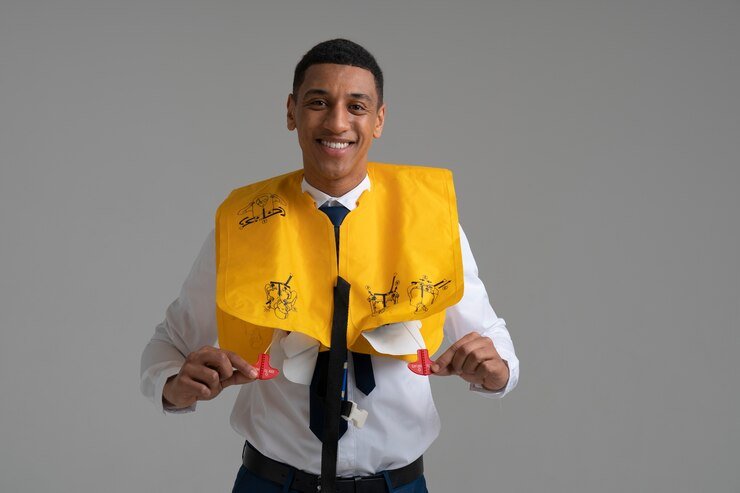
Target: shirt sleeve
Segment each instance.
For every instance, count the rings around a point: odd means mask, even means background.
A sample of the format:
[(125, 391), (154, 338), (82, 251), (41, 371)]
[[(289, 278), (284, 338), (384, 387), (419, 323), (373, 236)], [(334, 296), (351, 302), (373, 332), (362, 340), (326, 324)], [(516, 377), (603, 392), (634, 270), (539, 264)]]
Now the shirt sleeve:
[(204, 346), (214, 346), (217, 340), (217, 325), (215, 315), (215, 284), (216, 280), (215, 257), (215, 236), (213, 230), (206, 239), (182, 287), (178, 298), (168, 307), (164, 321), (157, 325), (153, 336), (143, 351), (141, 360), (140, 387), (141, 391), (160, 411), (175, 412), (187, 412), (195, 410), (195, 405), (184, 409), (168, 409), (163, 407), (162, 392), (168, 378), (178, 373), (185, 359), (186, 355)]
[(449, 342), (454, 342), (471, 332), (477, 332), (483, 336), (491, 338), (498, 353), (507, 364), (509, 368), (509, 380), (503, 389), (496, 391), (490, 391), (477, 384), (471, 384), (469, 389), (489, 397), (503, 397), (516, 387), (519, 377), (519, 362), (514, 349), (513, 343), (504, 319), (498, 317), (491, 306), (485, 287), (478, 276), (478, 269), (466, 236), (460, 226), (460, 237), (464, 275), (464, 293), (462, 299), (455, 305), (448, 309), (445, 322), (445, 336)]

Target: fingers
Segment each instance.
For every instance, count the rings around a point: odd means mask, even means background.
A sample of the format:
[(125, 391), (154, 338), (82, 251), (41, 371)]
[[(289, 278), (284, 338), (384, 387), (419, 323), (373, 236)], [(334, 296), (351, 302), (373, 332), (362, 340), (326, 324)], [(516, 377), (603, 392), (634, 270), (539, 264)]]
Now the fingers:
[(224, 380), (232, 376), (233, 372), (232, 364), (228, 356), (225, 351), (215, 348), (207, 346), (191, 354), (187, 359), (192, 359), (192, 362), (199, 366), (204, 366), (214, 369), (218, 374), (219, 380)]
[(479, 365), (483, 362), (493, 358), (498, 357), (497, 353), (490, 338), (481, 336), (475, 332), (471, 332), (450, 346), (436, 362), (432, 367), (433, 373), (444, 376), (444, 375), (468, 373), (470, 374), (475, 373)]
[(201, 390), (197, 389), (188, 389), (182, 382), (180, 375), (170, 377), (165, 384), (162, 395), (162, 399), (164, 407), (185, 408), (190, 406), (197, 401), (197, 393)]
[(190, 397), (196, 400), (208, 400), (216, 396), (209, 386), (199, 381), (195, 380), (188, 374), (184, 374), (177, 377), (177, 393), (181, 398)]
[(469, 342), (481, 336), (477, 333), (473, 331), (451, 345), (432, 365), (432, 372), (442, 376), (448, 375), (457, 373), (454, 369), (449, 366), (459, 349)]
[(218, 395), (222, 391), (221, 378), (218, 372), (210, 367), (203, 365), (191, 365), (186, 368), (184, 366), (183, 376), (190, 380), (207, 388), (208, 392), (199, 392), (199, 399), (208, 400)]
[(170, 402), (179, 407), (186, 407), (193, 404), (197, 400), (210, 400), (218, 396), (225, 387), (252, 382), (257, 376), (257, 370), (235, 353), (207, 346), (189, 354), (186, 359), (177, 376), (173, 379), (172, 384), (167, 386), (165, 398)]
[(481, 337), (469, 342), (458, 350), (452, 360), (451, 365), (454, 371), (458, 373), (470, 374), (474, 374), (481, 364), (491, 359), (497, 355), (489, 338)]
[(509, 378), (508, 366), (498, 353), (491, 339), (473, 332), (463, 337), (448, 348), (432, 366), (432, 373), (441, 376), (458, 375), (466, 381), (476, 384), (480, 384), (488, 390), (495, 391), (505, 387)]
[(460, 375), (462, 379), (470, 383), (482, 385), (486, 390), (493, 391), (498, 391), (502, 389), (507, 385), (509, 378), (509, 371), (507, 363), (499, 357), (481, 363), (473, 374), (468, 373), (464, 373)]
[[(242, 375), (247, 378), (247, 381), (240, 383), (246, 383), (253, 380), (257, 378), (258, 372), (256, 368), (251, 365), (239, 355), (233, 352), (224, 350), (225, 355), (227, 356), (229, 360), (231, 365)], [(236, 380), (241, 380), (241, 378), (237, 378)]]

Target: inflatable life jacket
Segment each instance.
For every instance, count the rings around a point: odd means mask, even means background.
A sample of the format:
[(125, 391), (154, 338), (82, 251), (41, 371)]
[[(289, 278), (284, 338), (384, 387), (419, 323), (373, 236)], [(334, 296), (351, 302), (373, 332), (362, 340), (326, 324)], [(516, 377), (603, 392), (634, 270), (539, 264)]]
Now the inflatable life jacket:
[[(301, 190), (303, 170), (296, 171), (234, 190), (218, 209), (216, 217), (217, 316), (220, 347), (237, 352), (251, 363), (269, 346), (275, 329), (302, 333), (317, 340), (325, 347), (330, 347), (334, 286), (339, 274), (351, 284), (346, 346), (353, 352), (381, 355), (361, 334), (387, 324), (416, 320), (420, 321), (423, 341), (430, 354), (437, 350), (443, 339), (444, 310), (459, 301), (463, 293), (463, 273), (455, 195), (451, 171), (443, 169), (369, 162), (368, 170), (371, 186), (358, 199), (356, 208), (346, 216), (339, 230), (339, 258), (337, 262), (334, 228), (328, 217), (318, 209), (310, 195)], [(394, 356), (412, 362), (417, 356), (413, 353)]]

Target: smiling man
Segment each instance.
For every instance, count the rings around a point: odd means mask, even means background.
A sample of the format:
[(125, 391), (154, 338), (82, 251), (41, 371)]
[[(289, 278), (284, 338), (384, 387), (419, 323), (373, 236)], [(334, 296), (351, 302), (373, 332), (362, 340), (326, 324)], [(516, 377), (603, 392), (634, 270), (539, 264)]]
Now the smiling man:
[[(517, 385), (519, 365), (505, 323), (493, 312), (463, 231), (459, 226), (451, 172), (441, 169), (367, 162), (369, 149), (382, 134), (385, 115), (382, 73), (371, 53), (351, 41), (336, 38), (313, 47), (298, 63), (287, 105), (287, 128), (296, 131), (303, 158), (303, 169), (234, 190), (218, 209), (215, 232), (208, 237), (176, 301), (171, 306), (142, 355), (142, 392), (167, 413), (193, 411), (197, 401), (214, 399), (226, 386), (242, 385), (231, 416), (232, 427), (247, 440), (233, 492), (426, 492), (421, 456), (439, 434), (440, 424), (431, 395), (429, 376), (460, 376), (476, 394), (501, 398)], [(255, 259), (251, 253), (267, 244), (280, 254), (271, 259)], [(434, 361), (428, 359), (440, 346), (444, 335), (453, 343)]]

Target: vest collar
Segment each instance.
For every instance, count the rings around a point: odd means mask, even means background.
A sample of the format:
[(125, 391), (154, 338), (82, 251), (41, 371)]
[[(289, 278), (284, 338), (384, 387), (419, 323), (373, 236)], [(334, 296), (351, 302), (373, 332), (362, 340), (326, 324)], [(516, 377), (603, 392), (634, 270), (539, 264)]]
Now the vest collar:
[(340, 197), (333, 197), (319, 190), (311, 185), (303, 177), (301, 184), (302, 191), (308, 193), (314, 201), (317, 207), (327, 204), (331, 206), (338, 205), (342, 205), (351, 211), (357, 207), (357, 201), (363, 192), (371, 188), (369, 176), (366, 174), (365, 178), (354, 188)]

